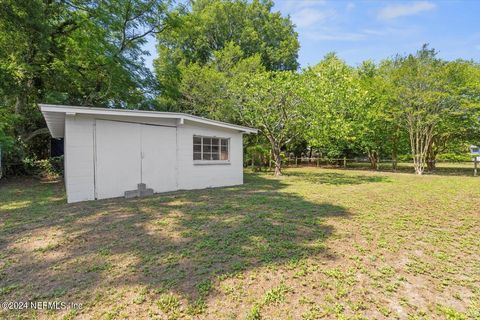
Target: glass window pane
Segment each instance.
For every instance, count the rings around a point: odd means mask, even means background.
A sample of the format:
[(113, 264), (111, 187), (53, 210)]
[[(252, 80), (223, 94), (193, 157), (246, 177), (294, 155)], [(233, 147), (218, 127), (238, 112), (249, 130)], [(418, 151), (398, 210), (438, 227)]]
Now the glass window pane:
[(197, 136), (193, 136), (193, 160), (211, 160), (213, 161), (217, 160), (229, 160), (229, 139)]
[(229, 160), (228, 157), (228, 152), (226, 151), (222, 151), (221, 154), (220, 159), (223, 160)]

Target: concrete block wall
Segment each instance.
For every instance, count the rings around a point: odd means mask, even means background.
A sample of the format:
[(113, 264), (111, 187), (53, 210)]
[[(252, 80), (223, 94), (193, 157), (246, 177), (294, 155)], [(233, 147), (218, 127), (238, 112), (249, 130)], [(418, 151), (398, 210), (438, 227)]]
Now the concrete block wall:
[[(178, 189), (197, 189), (209, 187), (229, 186), (243, 184), (243, 143), (242, 134), (235, 131), (219, 128), (203, 126), (186, 122), (184, 125), (179, 125), (177, 132), (177, 146), (178, 152), (177, 156), (178, 166)], [(193, 159), (193, 135), (211, 137), (226, 138), (230, 138), (230, 160), (228, 164), (219, 163), (211, 164), (197, 164)]]
[(65, 183), (67, 195), (67, 199), (68, 203), (89, 200), (94, 200), (94, 122), (92, 118), (82, 116), (66, 115), (65, 124)]
[[(171, 150), (177, 154), (177, 161), (175, 171), (177, 183), (177, 189), (199, 189), (204, 188), (236, 185), (243, 184), (243, 136), (241, 132), (186, 121), (182, 124), (178, 124), (174, 119), (148, 119), (148, 123), (173, 126), (177, 126), (176, 135), (176, 150)], [(95, 117), (87, 115), (66, 115), (65, 126), (65, 182), (67, 194), (68, 203), (95, 199)], [(200, 164), (193, 160), (193, 135), (223, 138), (230, 138), (229, 153), (230, 160), (228, 163)], [(126, 121), (146, 123), (135, 118), (125, 117), (115, 118), (102, 116), (96, 119)]]

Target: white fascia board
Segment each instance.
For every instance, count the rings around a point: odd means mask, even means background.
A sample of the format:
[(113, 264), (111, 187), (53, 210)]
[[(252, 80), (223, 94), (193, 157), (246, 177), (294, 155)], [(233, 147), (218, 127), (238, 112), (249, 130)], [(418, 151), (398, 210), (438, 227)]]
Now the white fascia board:
[(49, 112), (72, 113), (79, 114), (102, 115), (110, 115), (154, 118), (177, 119), (181, 122), (188, 120), (209, 125), (216, 126), (238, 131), (249, 134), (251, 133), (255, 134), (259, 131), (257, 129), (236, 125), (186, 114), (182, 113), (136, 110), (122, 109), (101, 108), (85, 107), (61, 105), (39, 104), (42, 112)]

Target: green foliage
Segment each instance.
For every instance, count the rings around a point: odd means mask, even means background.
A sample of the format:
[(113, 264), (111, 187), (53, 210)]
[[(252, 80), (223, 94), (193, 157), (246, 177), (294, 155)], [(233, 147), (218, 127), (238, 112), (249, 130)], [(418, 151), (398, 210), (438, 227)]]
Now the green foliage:
[(157, 36), (159, 56), (154, 62), (156, 74), (159, 81), (161, 94), (158, 101), (167, 109), (178, 107), (174, 105), (180, 100), (181, 96), (179, 89), (183, 77), (190, 75), (185, 73), (184, 67), (193, 64), (202, 67), (214, 61), (222, 59), (216, 54), (227, 48), (237, 47), (238, 58), (246, 58), (258, 55), (262, 65), (268, 70), (296, 70), (298, 66), (297, 58), (299, 47), (297, 36), (292, 23), (289, 18), (282, 17), (280, 13), (272, 11), (273, 1), (217, 0), (203, 0), (192, 2), (187, 11), (176, 15), (173, 26)]
[(244, 161), (247, 165), (251, 164), (253, 160), (255, 165), (259, 165), (261, 166), (263, 165), (268, 166), (269, 163), (271, 159), (270, 154), (271, 154), (270, 149), (268, 145), (262, 144), (253, 144), (255, 145), (251, 145), (246, 148), (245, 157)]
[(14, 144), (14, 136), (12, 130), (13, 125), (14, 121), (14, 116), (6, 110), (8, 109), (0, 106), (0, 147), (4, 153), (10, 151)]
[(189, 113), (229, 122), (242, 122), (236, 109), (234, 93), (238, 85), (238, 79), (242, 80), (248, 78), (250, 74), (265, 71), (258, 55), (249, 58), (243, 59), (239, 56), (240, 48), (232, 44), (224, 49), (215, 53), (216, 59), (204, 66), (194, 63), (181, 66), (183, 76), (179, 88), (179, 99), (176, 107), (181, 111)]
[(131, 107), (142, 108), (149, 104), (145, 94), (153, 91), (153, 76), (143, 63), (143, 53), (142, 46), (146, 41), (146, 36), (161, 32), (166, 24), (166, 15), (169, 8), (169, 1), (128, 0), (93, 2), (80, 0), (70, 1), (4, 0), (0, 12), (0, 142), (9, 151), (9, 158), (35, 156), (39, 158), (47, 157), (46, 146), (49, 142), (48, 131), (39, 129), (45, 128), (44, 120), (37, 106), (39, 102), (88, 105), (111, 107)]
[[(400, 155), (410, 154), (417, 173), (435, 169), (435, 160), (462, 153), (465, 146), (479, 144), (480, 128), (480, 67), (478, 63), (464, 60), (446, 61), (438, 58), (434, 50), (425, 45), (417, 53), (384, 60), (377, 64), (367, 60), (358, 67), (349, 66), (332, 52), (316, 65), (298, 72), (298, 36), (290, 19), (274, 11), (271, 0), (198, 0), (173, 7), (171, 0), (66, 1), (18, 0), (3, 0), (0, 15), (0, 146), (3, 152), (3, 163), (8, 163), (13, 171), (47, 175), (58, 172), (49, 161), (39, 161), (48, 158), (49, 135), (37, 104), (41, 102), (65, 104), (178, 111), (259, 128), (261, 135), (257, 137), (246, 137), (246, 159), (265, 164), (274, 161), (276, 174), (280, 174), (282, 153), (300, 156), (310, 150), (315, 150), (329, 158), (367, 156), (376, 170), (381, 159), (392, 158), (394, 166)], [(143, 64), (145, 38), (154, 34), (157, 40), (158, 57), (154, 60), (155, 76)]]
[(441, 153), (443, 154), (438, 154), (437, 159), (441, 161), (450, 161), (457, 162), (466, 161), (470, 161), (472, 160), (472, 156), (471, 155), (466, 153), (462, 154), (450, 153)]
[(360, 90), (361, 90), (358, 103), (360, 107), (357, 112), (355, 119), (356, 125), (356, 133), (360, 150), (366, 153), (370, 159), (373, 168), (376, 169), (381, 156), (385, 157), (387, 153), (391, 153), (394, 159), (398, 149), (399, 115), (394, 108), (394, 104), (389, 94), (392, 88), (390, 87), (388, 82), (384, 80), (384, 70), (370, 61), (365, 61), (358, 69), (358, 79)]
[(52, 157), (47, 159), (43, 159), (39, 160), (35, 158), (26, 158), (22, 161), (24, 173), (28, 175), (50, 178), (55, 178), (59, 176), (63, 175), (63, 156), (58, 157)]
[(179, 299), (175, 296), (171, 294), (163, 294), (157, 302), (158, 307), (164, 312), (170, 314), (174, 313), (178, 313), (180, 305), (180, 303)]
[(478, 77), (475, 81), (470, 75), (478, 73), (478, 67), (471, 63), (460, 61), (447, 62), (437, 58), (435, 50), (425, 45), (414, 56), (413, 54), (403, 57), (397, 57), (393, 62), (393, 68), (391, 72), (391, 79), (394, 89), (391, 94), (395, 97), (395, 102), (400, 114), (401, 122), (409, 136), (411, 151), (416, 173), (422, 174), (428, 162), (430, 167), (437, 154), (447, 142), (460, 138), (464, 142), (468, 141), (468, 136), (473, 133), (478, 134), (479, 125), (479, 104)]
[(283, 283), (282, 283), (277, 287), (271, 289), (271, 290), (267, 291), (264, 297), (263, 304), (266, 305), (274, 304), (278, 304), (284, 301), (287, 293), (291, 292), (291, 288), (290, 288)]
[(355, 144), (357, 138), (355, 133), (356, 125), (356, 115), (361, 97), (360, 88), (356, 80), (355, 70), (349, 66), (333, 54), (327, 54), (321, 62), (305, 71), (302, 75), (302, 81), (305, 86), (304, 95), (308, 104), (309, 118), (311, 129), (304, 132), (307, 139), (310, 145), (325, 148), (338, 154), (345, 152)]
[(241, 121), (249, 126), (259, 128), (261, 132), (269, 141), (274, 158), (275, 164), (275, 175), (281, 174), (281, 161), (280, 154), (282, 146), (287, 144), (304, 132), (306, 124), (305, 112), (304, 111), (305, 103), (302, 96), (303, 90), (299, 77), (296, 73), (284, 71), (280, 72), (270, 72), (267, 71), (249, 75), (245, 78), (236, 79), (236, 83), (232, 88), (232, 94), (235, 98), (235, 109)]

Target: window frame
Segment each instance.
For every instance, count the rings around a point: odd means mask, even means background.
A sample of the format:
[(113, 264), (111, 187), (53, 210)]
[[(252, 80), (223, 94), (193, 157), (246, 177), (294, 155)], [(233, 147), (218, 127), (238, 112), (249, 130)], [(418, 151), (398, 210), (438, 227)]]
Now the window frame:
[[(226, 164), (230, 164), (231, 159), (230, 154), (231, 149), (230, 146), (231, 142), (231, 138), (229, 137), (208, 136), (202, 135), (194, 134), (192, 138), (192, 157), (194, 165)], [(207, 145), (211, 148), (210, 151), (204, 151), (204, 139), (218, 139), (218, 159), (215, 160), (211, 159), (205, 159), (205, 152), (209, 153), (212, 158), (214, 153), (212, 150), (213, 144)], [(227, 159), (222, 161), (222, 143), (224, 140), (227, 141)], [(196, 137), (201, 139), (200, 144), (194, 142)], [(197, 154), (200, 153), (201, 159), (195, 159), (195, 154)], [(197, 146), (200, 145), (200, 152), (195, 151), (195, 146)]]

